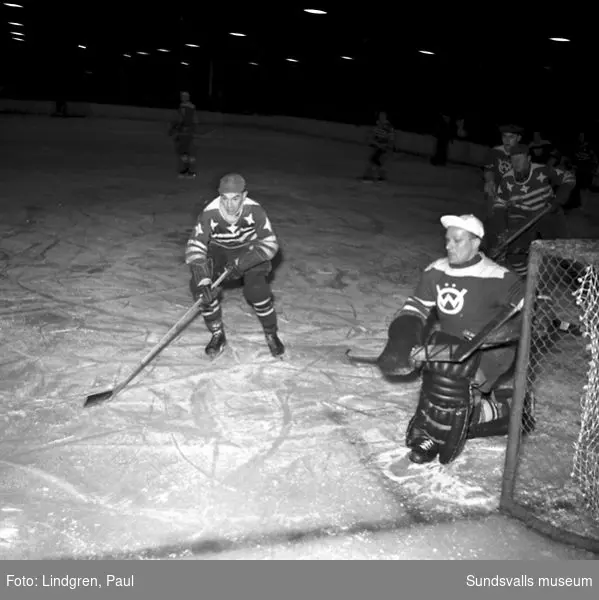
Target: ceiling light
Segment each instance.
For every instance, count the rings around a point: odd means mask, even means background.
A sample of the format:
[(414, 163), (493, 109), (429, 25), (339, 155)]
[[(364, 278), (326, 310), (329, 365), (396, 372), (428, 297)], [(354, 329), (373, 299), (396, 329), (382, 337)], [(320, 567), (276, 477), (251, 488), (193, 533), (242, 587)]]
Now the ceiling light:
[(11, 33), (11, 35), (19, 36), (23, 36), (26, 35), (22, 32), (17, 32), (13, 31), (9, 33)]
[(342, 59), (347, 60), (355, 60), (351, 57), (347, 56), (341, 56)]
[(189, 63), (187, 62), (181, 61), (181, 64), (185, 66), (189, 66)]
[(12, 26), (21, 26), (22, 28), (23, 24), (22, 23), (12, 22), (7, 23)]
[(559, 42), (568, 42), (571, 40), (567, 38), (555, 37), (551, 37), (553, 38), (548, 38), (552, 41)]
[(157, 51), (160, 52), (162, 52), (167, 53), (171, 51), (167, 49), (165, 49), (159, 48)]
[(11, 38), (15, 41), (24, 42), (25, 40), (24, 38), (16, 37)]
[(434, 55), (434, 52), (433, 52), (426, 50), (419, 50), (420, 53), (428, 55)]
[(230, 32), (231, 37), (232, 36), (239, 37), (246, 37), (246, 34), (242, 33)]
[(194, 48), (198, 48), (200, 47), (199, 45), (188, 43), (190, 44), (185, 44), (185, 46)]
[(317, 14), (320, 15), (327, 14), (326, 11), (317, 9), (304, 9), (304, 13), (305, 12), (313, 14)]
[(258, 63), (254, 62), (249, 62), (249, 64), (255, 66), (259, 66)]
[(286, 61), (296, 63), (300, 62), (296, 59), (292, 58), (287, 58)]
[(86, 49), (86, 46), (84, 45), (80, 45), (82, 44), (78, 45), (78, 48), (85, 49)]
[(149, 55), (149, 53), (144, 51), (137, 51), (136, 53), (139, 55), (147, 55), (145, 56)]
[(4, 3), (5, 6), (10, 7), (23, 8), (23, 6), (21, 5), (16, 4), (12, 3)]
[(122, 55), (125, 57), (129, 58), (133, 57), (129, 54), (126, 53)]

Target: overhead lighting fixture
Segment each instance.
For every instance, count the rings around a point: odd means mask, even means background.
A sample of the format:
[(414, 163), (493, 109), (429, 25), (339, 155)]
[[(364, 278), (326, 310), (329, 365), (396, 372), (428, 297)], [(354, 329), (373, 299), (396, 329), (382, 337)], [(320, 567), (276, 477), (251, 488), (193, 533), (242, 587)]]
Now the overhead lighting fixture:
[(347, 56), (341, 56), (342, 59), (347, 60), (355, 60), (351, 57)]
[(189, 66), (189, 63), (184, 61), (181, 61), (181, 64), (185, 66)]
[(304, 9), (304, 13), (305, 12), (312, 14), (316, 14), (320, 15), (327, 14), (327, 12), (323, 10), (317, 9)]
[(195, 44), (189, 43), (187, 44), (185, 44), (185, 46), (195, 48), (199, 48), (200, 46)]
[(258, 63), (254, 62), (249, 62), (249, 64), (255, 66), (259, 66)]
[(8, 7), (23, 8), (23, 6), (21, 5), (16, 4), (12, 3), (4, 3), (4, 5)]
[(427, 55), (434, 55), (434, 52), (426, 50), (419, 50), (419, 54), (420, 53)]
[(158, 48), (160, 49), (157, 49), (158, 52), (168, 53), (171, 51), (167, 49)]
[(15, 41), (24, 42), (25, 40), (24, 38), (16, 37), (11, 38)]
[(231, 32), (230, 31), (229, 35), (237, 37), (246, 37), (246, 34), (243, 33)]
[(26, 35), (22, 32), (19, 32), (14, 31), (10, 32), (11, 34), (12, 35), (19, 36), (23, 36)]
[(296, 59), (292, 58), (287, 58), (286, 61), (296, 63), (300, 62)]
[(549, 38), (551, 41), (560, 42), (570, 42), (571, 40), (567, 38), (555, 37)]
[(139, 55), (147, 55), (145, 56), (149, 55), (149, 53), (144, 51), (137, 51), (136, 53)]
[(124, 57), (130, 58), (133, 56), (130, 54), (124, 53), (126, 54), (123, 54)]
[(86, 46), (84, 45), (80, 45), (82, 44), (78, 45), (78, 48), (82, 49), (86, 49)]
[(12, 22), (7, 23), (12, 26), (18, 26), (22, 27), (23, 25), (22, 23)]

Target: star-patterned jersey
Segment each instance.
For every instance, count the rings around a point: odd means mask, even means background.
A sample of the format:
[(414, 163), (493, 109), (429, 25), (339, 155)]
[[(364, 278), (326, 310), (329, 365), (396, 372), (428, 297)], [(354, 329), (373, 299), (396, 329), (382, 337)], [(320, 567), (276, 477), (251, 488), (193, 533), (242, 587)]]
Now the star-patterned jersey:
[(241, 207), (240, 217), (233, 223), (229, 223), (221, 211), (219, 196), (205, 207), (198, 219), (191, 237), (187, 242), (185, 260), (186, 264), (201, 263), (206, 260), (209, 242), (229, 250), (236, 250), (244, 247), (262, 257), (264, 261), (273, 259), (279, 248), (279, 244), (268, 217), (262, 206), (258, 202), (246, 197)]
[[(575, 177), (572, 172), (535, 163), (531, 163), (530, 170), (527, 176), (522, 180), (518, 179), (513, 169), (507, 172), (500, 183), (494, 200), (493, 209), (507, 210), (511, 216), (529, 218), (553, 202), (561, 205), (567, 201), (569, 194), (575, 183)], [(554, 187), (559, 189), (554, 193)]]
[(492, 172), (494, 177), (494, 181), (498, 184), (502, 178), (512, 167), (510, 155), (503, 145), (498, 145), (491, 149), (488, 156), (487, 161), (484, 167), (485, 172)]
[(451, 266), (447, 258), (440, 259), (432, 263), (425, 269), (413, 295), (408, 298), (397, 316), (404, 314), (416, 314), (426, 320), (435, 307), (442, 331), (463, 338), (465, 333), (476, 334), (494, 318), (509, 303), (516, 305), (524, 301), (524, 283), (515, 273), (499, 265), (480, 252), (474, 259), (462, 266)]

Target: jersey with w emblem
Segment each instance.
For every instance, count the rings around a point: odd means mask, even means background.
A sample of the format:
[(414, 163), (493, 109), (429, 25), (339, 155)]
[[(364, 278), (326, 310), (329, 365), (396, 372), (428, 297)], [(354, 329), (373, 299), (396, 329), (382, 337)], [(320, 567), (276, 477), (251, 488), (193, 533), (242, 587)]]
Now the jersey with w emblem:
[(229, 222), (221, 212), (219, 196), (206, 206), (198, 219), (192, 235), (186, 245), (186, 264), (203, 263), (207, 257), (209, 243), (219, 246), (227, 250), (238, 250), (246, 248), (265, 261), (273, 259), (279, 248), (278, 241), (265, 210), (258, 202), (246, 197), (242, 205), (239, 218), (233, 223)]
[(509, 303), (517, 304), (524, 298), (524, 285), (522, 280), (514, 273), (492, 261), (481, 253), (464, 265), (451, 266), (446, 258), (439, 259), (426, 268), (413, 295), (408, 298), (398, 314), (419, 314), (425, 321), (435, 308), (442, 331), (462, 338), (465, 332), (476, 334)]
[[(563, 205), (567, 200), (569, 195), (575, 184), (575, 177), (572, 172), (554, 168), (544, 165), (532, 163), (528, 174), (523, 179), (519, 179), (512, 168), (503, 178), (499, 185), (493, 206), (493, 210), (507, 210), (508, 217), (520, 218), (524, 217), (530, 218), (550, 204)], [(559, 189), (554, 194), (554, 188)]]

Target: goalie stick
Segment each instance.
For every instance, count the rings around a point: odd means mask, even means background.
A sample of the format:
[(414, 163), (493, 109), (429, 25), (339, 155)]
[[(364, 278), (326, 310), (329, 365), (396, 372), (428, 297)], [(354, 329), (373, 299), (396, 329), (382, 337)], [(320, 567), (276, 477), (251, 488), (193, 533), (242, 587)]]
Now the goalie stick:
[[(488, 343), (487, 340), (520, 311), (523, 306), (523, 300), (516, 305), (509, 304), (478, 333), (470, 339), (458, 344), (436, 345), (428, 345), (416, 347), (411, 354), (411, 359), (415, 362), (421, 362), (433, 360), (441, 362), (463, 362), (479, 349), (497, 347), (507, 344), (506, 340)], [(354, 355), (349, 348), (344, 355), (351, 364), (361, 364), (378, 365), (378, 357), (358, 355)]]

